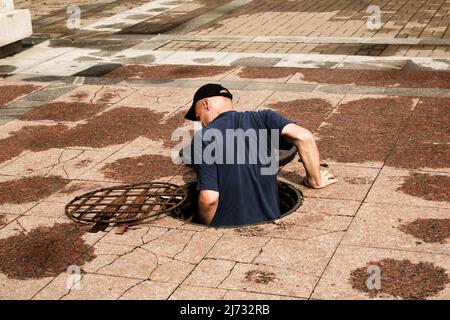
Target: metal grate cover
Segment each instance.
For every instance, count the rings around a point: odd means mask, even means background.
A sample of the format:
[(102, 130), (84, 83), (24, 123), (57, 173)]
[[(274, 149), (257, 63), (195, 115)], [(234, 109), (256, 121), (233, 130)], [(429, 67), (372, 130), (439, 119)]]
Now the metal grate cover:
[(179, 216), (179, 207), (186, 199), (188, 195), (186, 189), (173, 184), (154, 182), (119, 186), (101, 189), (78, 196), (65, 206), (65, 211), (69, 218), (78, 222), (84, 223), (105, 224), (117, 224), (138, 222), (153, 217), (172, 212)]

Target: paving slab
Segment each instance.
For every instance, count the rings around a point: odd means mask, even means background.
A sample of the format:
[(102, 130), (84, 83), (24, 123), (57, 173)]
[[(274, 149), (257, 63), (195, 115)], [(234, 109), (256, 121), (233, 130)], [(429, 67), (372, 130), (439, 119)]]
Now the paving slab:
[(189, 263), (185, 262), (174, 259), (163, 257), (158, 257), (158, 267), (150, 274), (150, 279), (156, 281), (161, 281), (171, 283), (181, 284), (188, 276), (192, 271), (196, 265)]
[(18, 215), (8, 214), (4, 213), (0, 213), (0, 229), (4, 228), (7, 225), (11, 222), (18, 218), (20, 216)]
[(62, 297), (62, 300), (77, 300), (81, 299), (92, 300), (116, 300), (128, 289), (139, 283), (139, 280), (121, 277), (116, 277), (92, 274), (83, 275), (80, 281), (80, 289), (71, 290), (68, 294)]
[(43, 63), (26, 69), (26, 73), (30, 75), (61, 76), (70, 76), (88, 68), (97, 65), (93, 62), (77, 62), (73, 61), (61, 60), (57, 58), (53, 58), (55, 59)]
[(11, 279), (4, 274), (0, 274), (0, 295), (2, 299), (7, 300), (27, 300), (31, 299), (34, 295), (44, 288), (53, 278), (47, 278), (32, 280), (27, 280), (27, 281)]
[[(448, 255), (442, 255), (385, 249), (365, 248), (350, 246), (340, 246), (331, 261), (324, 274), (320, 280), (311, 297), (315, 299), (338, 299), (342, 300), (359, 299), (370, 299), (368, 294), (353, 288), (350, 280), (351, 276), (351, 272), (358, 268), (366, 266), (366, 264), (372, 261), (376, 262), (385, 259), (404, 260), (408, 260), (414, 263), (424, 262), (431, 263), (435, 266), (445, 269), (447, 273), (450, 265), (450, 261)], [(445, 289), (430, 297), (430, 299), (448, 299), (449, 295), (449, 286), (447, 285)], [(374, 298), (388, 299), (394, 299), (393, 295), (385, 294), (381, 294)], [(383, 285), (383, 273), (381, 273), (381, 285)]]
[(303, 165), (300, 163), (291, 163), (282, 168), (278, 176), (290, 183), (291, 183), (301, 191), (306, 198), (323, 198), (339, 200), (349, 200), (362, 201), (366, 196), (377, 176), (380, 169), (367, 167), (340, 165), (330, 165), (328, 169), (332, 173), (337, 177), (338, 183), (332, 185), (325, 189), (313, 190), (305, 187), (302, 183), (305, 172)]
[(343, 236), (342, 232), (331, 231), (318, 236), (313, 236), (305, 240), (281, 239), (271, 239), (262, 250), (253, 262), (257, 264), (261, 264), (294, 270), (303, 273), (320, 277), (328, 263)]
[[(355, 246), (410, 250), (414, 251), (441, 254), (450, 254), (450, 245), (448, 241), (449, 236), (444, 227), (442, 231), (437, 225), (440, 221), (445, 224), (448, 220), (448, 213), (446, 209), (436, 208), (419, 208), (412, 206), (404, 206), (380, 204), (364, 204), (358, 212), (357, 216), (343, 239), (342, 244)], [(418, 223), (419, 220), (423, 222), (416, 228), (412, 228), (411, 224)]]
[(305, 299), (291, 297), (289, 296), (285, 296), (269, 294), (264, 294), (251, 292), (232, 290), (228, 290), (223, 299), (226, 300), (303, 300)]
[(54, 100), (56, 102), (77, 102), (92, 103), (113, 104), (121, 101), (127, 97), (134, 92), (134, 90), (126, 87), (114, 86), (102, 86), (88, 85), (84, 85), (77, 88), (64, 95), (61, 96)]
[(146, 281), (140, 283), (126, 291), (119, 299), (122, 300), (164, 300), (168, 298), (173, 292), (177, 288), (177, 284), (157, 281)]
[(180, 285), (172, 294), (168, 300), (219, 300), (223, 299), (224, 295), (226, 294), (227, 290), (214, 288), (200, 287), (191, 286), (185, 285)]
[(260, 251), (267, 243), (271, 239), (265, 237), (243, 236), (236, 234), (228, 233), (223, 236), (214, 246), (209, 252), (206, 257), (211, 258), (227, 260), (241, 262), (251, 262), (258, 255)]
[(66, 179), (75, 179), (94, 166), (109, 156), (115, 150), (108, 147), (103, 150), (88, 150), (66, 149), (52, 149), (40, 152), (31, 152), (21, 157), (12, 163), (1, 168), (0, 173), (5, 175), (26, 176), (37, 175), (35, 176), (55, 175), (60, 176)]
[(179, 260), (191, 263), (200, 263), (206, 255), (213, 247), (219, 240), (222, 234), (213, 230), (205, 230), (205, 231), (194, 234), (190, 242), (184, 247), (183, 251), (179, 254), (174, 257)]
[(317, 198), (309, 197), (305, 198), (301, 206), (298, 211), (301, 213), (305, 213), (313, 215), (334, 215), (346, 217), (350, 217), (355, 216), (362, 202), (355, 200), (344, 200), (321, 198)]
[(261, 67), (256, 68), (252, 67), (241, 67), (232, 72), (231, 74), (224, 78), (224, 81), (241, 81), (264, 82), (274, 82), (285, 83), (295, 74), (295, 70), (285, 68), (278, 70), (268, 67), (261, 68)]
[(154, 254), (140, 248), (136, 248), (131, 252), (123, 255), (116, 259), (112, 263), (97, 270), (97, 274), (103, 274), (121, 277), (135, 278), (145, 280), (151, 275), (152, 271), (156, 268), (158, 263), (157, 258)]
[[(22, 215), (7, 225), (1, 230), (0, 235), (0, 239), (5, 239), (23, 233), (28, 233), (40, 227), (52, 227), (58, 224), (67, 224), (72, 222), (68, 217), (64, 216), (58, 217), (50, 217), (26, 215)], [(100, 239), (105, 235), (101, 233), (85, 233), (81, 236), (86, 245), (93, 245)]]
[(293, 297), (304, 298), (308, 298), (319, 278), (302, 273), (296, 270), (251, 264), (238, 263), (233, 269), (230, 275), (219, 287), (219, 288), (243, 291), (248, 291), (256, 293), (267, 293)]
[(189, 276), (183, 283), (183, 284), (187, 285), (204, 287), (215, 288), (221, 284), (229, 275), (236, 263), (231, 261), (216, 259), (204, 259), (198, 264)]
[[(415, 171), (385, 167), (381, 171), (376, 181), (367, 196), (365, 202), (372, 203), (380, 203), (421, 207), (449, 208), (448, 197), (441, 192), (447, 189), (449, 173), (435, 173)], [(432, 180), (425, 180), (425, 184), (419, 180), (423, 176), (437, 177), (436, 182)], [(436, 187), (432, 188), (435, 183)]]
[(217, 52), (191, 52), (187, 53), (181, 52), (173, 52), (175, 53), (166, 52), (167, 57), (160, 59), (159, 64), (176, 65), (184, 64), (193, 65), (222, 65), (226, 66), (226, 63), (219, 62), (224, 59), (229, 53)]

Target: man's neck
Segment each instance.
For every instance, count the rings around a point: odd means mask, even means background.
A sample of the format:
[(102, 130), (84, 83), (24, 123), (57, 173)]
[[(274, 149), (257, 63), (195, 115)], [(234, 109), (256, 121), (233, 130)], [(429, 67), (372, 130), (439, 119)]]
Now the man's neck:
[(226, 112), (230, 111), (234, 111), (234, 110), (233, 106), (231, 106), (222, 108), (221, 109), (218, 113), (216, 117), (217, 117)]

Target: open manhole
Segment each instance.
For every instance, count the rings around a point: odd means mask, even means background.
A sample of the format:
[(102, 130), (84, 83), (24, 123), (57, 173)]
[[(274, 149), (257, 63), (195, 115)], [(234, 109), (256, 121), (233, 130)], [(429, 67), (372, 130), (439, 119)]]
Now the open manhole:
[(152, 182), (106, 188), (101, 189), (84, 194), (75, 198), (65, 207), (65, 211), (69, 218), (77, 222), (96, 225), (99, 229), (104, 229), (110, 225), (128, 225), (138, 223), (150, 218), (155, 218), (163, 214), (170, 214), (180, 215), (180, 205), (184, 203), (188, 197), (188, 193), (186, 189), (173, 184), (166, 183)]
[[(286, 216), (296, 211), (300, 207), (303, 202), (303, 197), (302, 193), (290, 184), (282, 181), (277, 181), (278, 186), (280, 205), (281, 218)], [(187, 191), (187, 199), (180, 205), (179, 210), (171, 212), (175, 218), (182, 220), (188, 220), (198, 212), (198, 202), (199, 192), (196, 188), (198, 183), (192, 182), (181, 187)], [(191, 222), (195, 224), (199, 224), (201, 223), (194, 218)], [(266, 222), (261, 222), (260, 224)]]
[[(76, 222), (93, 225), (91, 232), (103, 231), (109, 226), (117, 226), (116, 233), (123, 233), (128, 226), (169, 216), (182, 220), (190, 220), (191, 223), (200, 224), (195, 218), (198, 208), (198, 199), (199, 193), (196, 182), (191, 183), (181, 186), (167, 183), (153, 182), (104, 188), (78, 196), (65, 206), (65, 211), (67, 216)], [(299, 208), (303, 201), (303, 194), (287, 182), (278, 181), (281, 217), (291, 214)]]

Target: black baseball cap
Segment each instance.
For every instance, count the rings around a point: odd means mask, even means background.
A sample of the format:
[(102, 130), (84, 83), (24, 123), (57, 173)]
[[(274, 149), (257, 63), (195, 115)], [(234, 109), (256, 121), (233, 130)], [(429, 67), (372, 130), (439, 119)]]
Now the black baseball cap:
[(210, 83), (203, 86), (198, 89), (194, 95), (193, 102), (190, 108), (186, 114), (184, 118), (193, 121), (197, 121), (195, 110), (195, 106), (197, 102), (205, 98), (217, 96), (221, 96), (233, 99), (233, 95), (229, 92), (230, 91), (219, 84), (214, 84)]

